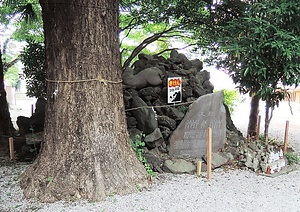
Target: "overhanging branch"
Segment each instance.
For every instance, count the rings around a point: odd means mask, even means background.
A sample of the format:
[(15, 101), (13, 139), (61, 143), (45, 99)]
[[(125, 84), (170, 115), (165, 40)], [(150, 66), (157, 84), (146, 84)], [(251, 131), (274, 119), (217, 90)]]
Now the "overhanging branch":
[(173, 27), (170, 28), (159, 33), (157, 33), (147, 38), (140, 44), (135, 48), (131, 54), (124, 63), (124, 64), (122, 68), (123, 70), (127, 68), (130, 64), (133, 59), (147, 46), (157, 40), (164, 35), (164, 34), (169, 32), (173, 30), (175, 28)]

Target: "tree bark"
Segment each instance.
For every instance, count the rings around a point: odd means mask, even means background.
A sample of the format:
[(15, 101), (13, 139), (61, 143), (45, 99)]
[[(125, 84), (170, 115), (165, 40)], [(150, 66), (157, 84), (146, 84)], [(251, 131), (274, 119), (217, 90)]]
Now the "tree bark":
[(113, 194), (125, 194), (136, 192), (139, 186), (147, 185), (147, 174), (143, 166), (138, 160), (130, 145), (126, 124), (121, 81), (121, 69), (118, 39), (118, 26), (119, 16), (118, 11), (119, 1), (115, 0), (67, 0), (63, 1), (49, 0), (40, 0), (43, 14), (46, 54), (46, 66), (48, 83), (47, 90), (47, 100), (44, 142), (39, 156), (31, 167), (27, 169), (21, 177), (21, 186), (24, 190), (25, 198), (37, 198), (43, 202), (51, 202), (59, 200), (89, 199), (96, 201), (103, 200), (107, 196)]
[(257, 124), (259, 112), (259, 104), (260, 98), (256, 95), (251, 98), (251, 100), (250, 113), (249, 118), (247, 134), (251, 136), (255, 136), (257, 131)]
[(266, 144), (268, 141), (268, 135), (270, 123), (273, 116), (273, 110), (275, 109), (270, 107), (270, 102), (266, 101), (265, 112), (265, 125), (264, 134)]
[(8, 103), (7, 102), (6, 93), (4, 83), (4, 71), (2, 57), (1, 49), (0, 51), (0, 94), (0, 135), (5, 135), (11, 137), (13, 136), (14, 128), (11, 120)]
[(266, 101), (265, 114), (265, 125), (264, 134), (265, 140), (267, 143), (268, 139), (268, 135), (269, 121), (269, 109), (270, 109), (268, 104)]

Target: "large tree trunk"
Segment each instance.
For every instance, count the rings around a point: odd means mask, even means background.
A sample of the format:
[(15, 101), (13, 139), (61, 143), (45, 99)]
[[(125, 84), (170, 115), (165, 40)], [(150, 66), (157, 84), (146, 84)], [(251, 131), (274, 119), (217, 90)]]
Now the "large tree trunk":
[(251, 98), (250, 111), (248, 126), (247, 134), (251, 136), (256, 136), (257, 129), (257, 125), (259, 112), (259, 104), (260, 98), (257, 96), (255, 95)]
[(4, 72), (2, 58), (2, 54), (0, 49), (0, 135), (13, 136), (14, 127), (13, 126), (11, 119), (7, 101), (5, 88), (4, 85)]
[(137, 159), (130, 145), (126, 125), (122, 93), (120, 57), (118, 41), (118, 0), (67, 0), (63, 1), (49, 0), (40, 0), (43, 12), (46, 54), (46, 67), (48, 79), (46, 117), (44, 142), (39, 156), (32, 166), (21, 176), (21, 185), (27, 198), (35, 197), (44, 202), (50, 202), (58, 200), (66, 200), (82, 198), (96, 201), (101, 200), (111, 194), (125, 194), (137, 191), (138, 187), (147, 185), (147, 174), (143, 166)]

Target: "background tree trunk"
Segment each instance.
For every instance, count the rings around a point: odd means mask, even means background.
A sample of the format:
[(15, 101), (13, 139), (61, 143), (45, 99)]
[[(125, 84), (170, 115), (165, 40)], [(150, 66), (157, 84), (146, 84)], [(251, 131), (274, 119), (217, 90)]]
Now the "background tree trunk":
[(270, 122), (273, 116), (273, 110), (275, 109), (270, 107), (270, 102), (268, 101), (266, 101), (265, 112), (265, 127), (264, 132), (265, 142), (268, 142), (268, 134), (269, 130)]
[(260, 98), (256, 95), (251, 98), (251, 100), (250, 113), (249, 118), (247, 134), (251, 136), (255, 136), (257, 131), (257, 126), (259, 111), (259, 104)]
[[(113, 194), (125, 194), (137, 191), (138, 186), (143, 186), (147, 184), (147, 174), (143, 166), (138, 160), (129, 143), (123, 101), (121, 78), (121, 69), (118, 39), (118, 12), (119, 0), (100, 0), (96, 1), (90, 0), (68, 0), (58, 3), (54, 0), (40, 0), (43, 12), (46, 54), (46, 62), (47, 78), (56, 82), (48, 82), (47, 91), (47, 99), (45, 131), (44, 142), (39, 156), (32, 166), (21, 176), (21, 185), (27, 198), (37, 197), (44, 202), (49, 202), (60, 200), (81, 199), (102, 200), (107, 196)], [(104, 82), (96, 80), (89, 80), (99, 78), (112, 81)], [(52, 95), (56, 90), (56, 96)]]
[(0, 135), (13, 136), (14, 127), (13, 126), (10, 115), (9, 108), (7, 101), (5, 88), (4, 85), (4, 71), (2, 57), (1, 48), (0, 50), (0, 93)]

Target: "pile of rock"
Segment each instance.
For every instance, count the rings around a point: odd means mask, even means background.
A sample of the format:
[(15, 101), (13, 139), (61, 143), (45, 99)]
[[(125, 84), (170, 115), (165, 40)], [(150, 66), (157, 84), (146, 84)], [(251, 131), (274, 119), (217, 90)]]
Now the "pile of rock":
[[(195, 172), (197, 160), (202, 160), (202, 157), (195, 157), (188, 155), (178, 155), (175, 157), (169, 155), (170, 147), (170, 140), (171, 136), (185, 117), (190, 105), (200, 97), (212, 94), (214, 87), (210, 81), (210, 73), (203, 69), (203, 62), (197, 59), (193, 60), (188, 60), (186, 56), (173, 50), (167, 60), (161, 56), (156, 56), (140, 54), (137, 61), (133, 64), (132, 68), (126, 68), (123, 74), (124, 90), (124, 100), (126, 112), (128, 129), (131, 139), (134, 140), (136, 135), (142, 133), (145, 135), (144, 140), (146, 144), (147, 159), (156, 171), (168, 171), (176, 173), (190, 173)], [(223, 149), (226, 153), (215, 151), (214, 156), (213, 167), (218, 167), (237, 157), (239, 153), (237, 146), (245, 141), (240, 132), (239, 133), (232, 122), (228, 108), (224, 106), (226, 110), (226, 124), (222, 122), (226, 136), (226, 145), (222, 145)], [(168, 88), (167, 81), (168, 77), (181, 77), (182, 81), (182, 103), (178, 104), (168, 104), (167, 99)], [(209, 104), (216, 105), (220, 103), (211, 101)], [(208, 107), (204, 103), (202, 107)]]
[[(185, 55), (179, 53), (174, 50), (170, 53), (170, 58), (166, 59), (161, 56), (155, 56), (140, 54), (139, 59), (133, 64), (133, 68), (126, 68), (123, 74), (123, 81), (125, 85), (124, 95), (124, 99), (128, 128), (131, 138), (135, 140), (135, 135), (142, 132), (146, 135), (145, 139), (148, 149), (158, 148), (164, 152), (168, 152), (168, 140), (170, 136), (184, 117), (190, 103), (194, 101), (199, 97), (206, 94), (212, 93), (214, 88), (210, 81), (210, 73), (203, 70), (203, 63), (197, 59), (189, 61)], [(187, 104), (182, 104), (177, 106), (171, 105), (167, 103), (167, 77), (182, 77), (182, 102)]]
[(287, 159), (283, 154), (283, 147), (274, 143), (266, 143), (265, 141), (257, 140), (252, 140), (252, 141), (239, 146), (239, 152), (238, 156), (239, 166), (243, 166), (248, 168), (254, 171), (261, 171), (264, 173), (272, 174), (278, 172), (289, 163)]

